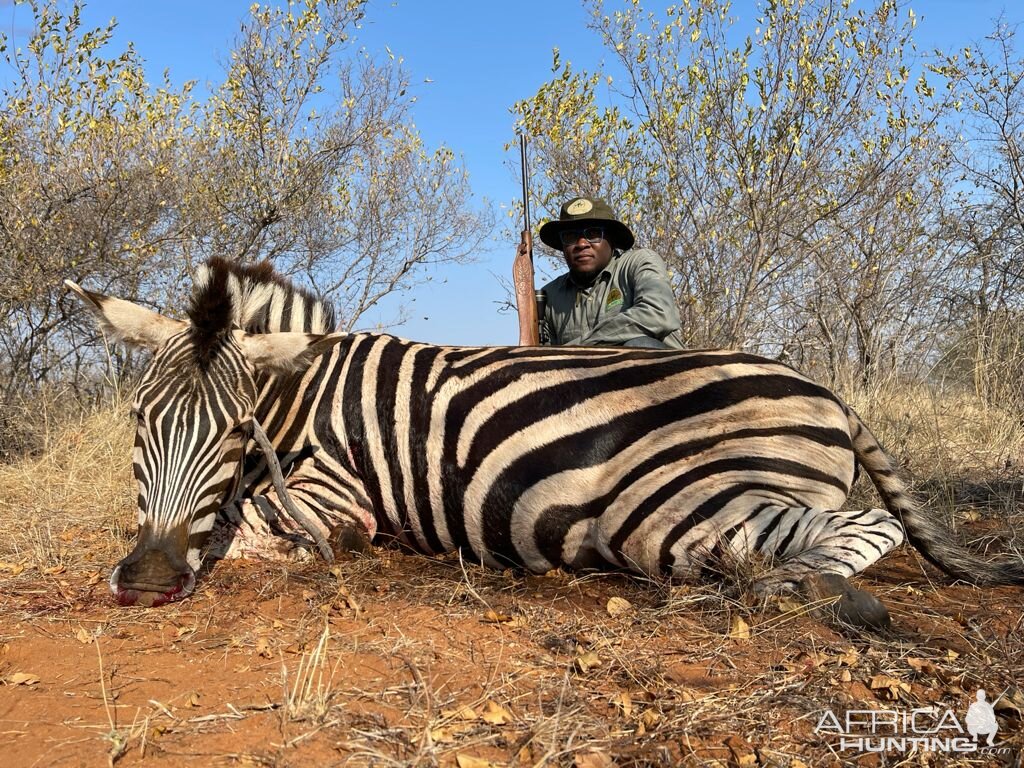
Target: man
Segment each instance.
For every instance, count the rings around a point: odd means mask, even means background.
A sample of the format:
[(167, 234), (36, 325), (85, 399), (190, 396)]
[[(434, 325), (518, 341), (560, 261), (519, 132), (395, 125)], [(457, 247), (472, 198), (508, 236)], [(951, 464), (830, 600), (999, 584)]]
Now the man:
[(682, 349), (680, 319), (662, 258), (652, 250), (633, 248), (634, 236), (628, 227), (620, 221), (604, 200), (577, 196), (562, 205), (559, 218), (542, 226), (538, 235), (546, 245), (562, 251), (569, 271), (545, 286), (547, 301), (541, 324), (542, 343), (557, 345), (612, 345), (616, 346)]

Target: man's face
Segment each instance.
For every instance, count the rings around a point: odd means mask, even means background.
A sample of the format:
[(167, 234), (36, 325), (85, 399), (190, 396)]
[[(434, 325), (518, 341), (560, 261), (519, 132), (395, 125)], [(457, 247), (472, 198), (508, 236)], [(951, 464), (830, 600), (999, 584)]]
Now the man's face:
[(563, 251), (566, 263), (571, 273), (585, 282), (590, 281), (608, 265), (612, 256), (612, 246), (604, 236), (603, 230), (599, 227), (589, 227), (579, 230), (567, 230), (562, 233)]

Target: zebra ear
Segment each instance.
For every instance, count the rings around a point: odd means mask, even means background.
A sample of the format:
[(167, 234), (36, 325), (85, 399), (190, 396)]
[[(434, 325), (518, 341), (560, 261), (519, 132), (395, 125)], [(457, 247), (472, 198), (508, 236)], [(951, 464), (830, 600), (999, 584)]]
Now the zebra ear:
[(298, 332), (279, 332), (263, 334), (249, 334), (236, 330), (235, 336), (245, 355), (258, 370), (266, 370), (274, 372), (291, 372), (304, 370), (317, 357), (327, 351), (344, 338), (344, 334), (310, 334)]
[(157, 349), (170, 337), (184, 330), (188, 326), (185, 322), (172, 319), (128, 301), (85, 290), (70, 280), (65, 280), (65, 285), (79, 297), (85, 305), (96, 317), (98, 325), (105, 334), (130, 345), (153, 350)]

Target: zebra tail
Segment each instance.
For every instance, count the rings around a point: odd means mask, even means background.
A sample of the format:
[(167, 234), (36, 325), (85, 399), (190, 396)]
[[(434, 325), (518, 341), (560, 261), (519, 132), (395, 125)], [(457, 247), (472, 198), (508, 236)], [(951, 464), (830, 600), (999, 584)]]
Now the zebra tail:
[(857, 460), (870, 476), (887, 509), (902, 522), (908, 539), (928, 561), (952, 577), (976, 584), (1024, 584), (1024, 560), (1013, 554), (1002, 554), (987, 558), (979, 557), (956, 543), (953, 532), (940, 522), (925, 515), (900, 476), (895, 464), (861, 420), (850, 408), (847, 412), (854, 451)]

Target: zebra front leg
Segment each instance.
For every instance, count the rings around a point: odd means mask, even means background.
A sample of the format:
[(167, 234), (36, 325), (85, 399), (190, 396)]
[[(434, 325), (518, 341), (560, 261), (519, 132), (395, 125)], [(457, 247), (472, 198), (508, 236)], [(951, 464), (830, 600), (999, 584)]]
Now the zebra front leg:
[[(274, 492), (269, 492), (240, 500), (221, 509), (206, 549), (207, 555), (219, 559), (252, 558), (266, 560), (304, 560), (312, 556), (316, 548), (305, 527), (290, 517)], [(328, 513), (313, 505), (300, 489), (288, 489), (292, 499), (320, 529), (320, 533), (327, 541), (335, 557), (345, 558), (354, 553), (367, 554), (372, 551), (369, 535), (364, 524), (357, 517), (338, 512)]]
[[(328, 508), (316, 493), (303, 485), (300, 477), (294, 476), (296, 483), (288, 486), (288, 492), (293, 503), (301, 509), (319, 530), (320, 534), (325, 538), (334, 556), (344, 559), (354, 554), (368, 554), (372, 552), (371, 535), (362, 516), (345, 508)], [(271, 488), (262, 498), (265, 502), (271, 526), (280, 537), (290, 542), (292, 547), (303, 552), (315, 551), (316, 547), (309, 535), (308, 529), (290, 516)]]
[(283, 538), (273, 530), (269, 520), (276, 518), (278, 512), (272, 509), (268, 500), (263, 495), (239, 500), (222, 508), (218, 513), (216, 522), (206, 547), (206, 556), (218, 559), (234, 559), (249, 558), (267, 560), (287, 560), (305, 556), (305, 551), (296, 547), (293, 541)]
[(771, 557), (779, 564), (754, 584), (754, 591), (762, 596), (794, 592), (810, 602), (823, 604), (820, 610), (846, 623), (869, 628), (887, 627), (890, 623), (888, 611), (880, 601), (868, 592), (853, 587), (846, 578), (862, 571), (904, 540), (903, 528), (897, 519), (884, 509), (836, 511), (812, 508), (770, 507), (762, 511), (754, 525), (747, 524), (737, 535), (749, 550)]
[[(284, 486), (292, 500), (319, 528), (335, 558), (347, 559), (353, 554), (372, 554), (371, 542), (376, 533), (377, 525), (369, 500), (359, 480), (339, 467), (313, 458), (294, 464)], [(311, 543), (306, 529), (287, 514), (272, 488), (266, 494), (277, 512), (274, 524), (284, 534), (302, 541), (306, 545)]]

